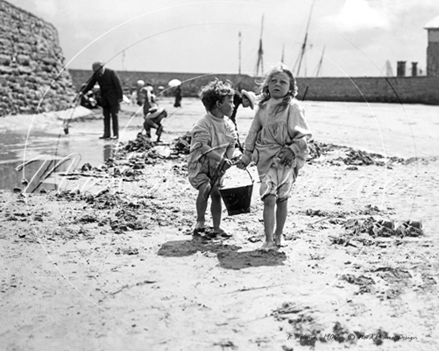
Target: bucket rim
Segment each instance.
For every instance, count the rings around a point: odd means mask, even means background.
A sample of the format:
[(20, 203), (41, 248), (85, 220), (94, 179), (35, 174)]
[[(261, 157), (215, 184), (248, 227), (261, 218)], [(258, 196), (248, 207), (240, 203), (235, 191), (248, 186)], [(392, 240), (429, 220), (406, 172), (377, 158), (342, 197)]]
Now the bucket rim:
[(254, 180), (252, 176), (248, 170), (247, 168), (243, 169), (247, 172), (250, 178), (251, 182), (251, 184), (245, 185), (236, 186), (232, 187), (227, 187), (223, 186), (219, 188), (220, 191), (230, 189), (237, 189), (249, 187), (254, 185)]
[(242, 189), (250, 187), (253, 187), (253, 183), (250, 184), (241, 186), (233, 187), (223, 187), (219, 188), (219, 191), (225, 191), (229, 190)]
[(251, 174), (247, 168), (245, 168), (244, 171), (246, 171), (249, 176), (250, 179), (253, 185), (254, 181), (254, 180)]

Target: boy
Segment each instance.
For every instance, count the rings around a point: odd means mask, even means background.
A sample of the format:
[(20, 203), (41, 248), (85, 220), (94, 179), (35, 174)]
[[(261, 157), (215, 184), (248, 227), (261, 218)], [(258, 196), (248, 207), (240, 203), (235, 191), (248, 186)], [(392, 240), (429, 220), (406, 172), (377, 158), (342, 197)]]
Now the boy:
[(219, 189), (222, 183), (222, 178), (226, 170), (232, 166), (231, 158), (238, 156), (235, 147), (237, 140), (237, 134), (234, 125), (230, 119), (233, 109), (233, 99), (234, 91), (230, 84), (216, 80), (201, 89), (200, 97), (206, 110), (206, 115), (197, 121), (191, 132), (191, 141), (190, 154), (188, 162), (188, 178), (190, 183), (199, 193), (196, 201), (197, 219), (193, 234), (197, 235), (205, 230), (205, 214), (209, 197), (211, 197), (211, 211), (213, 223), (213, 234), (225, 237), (231, 237), (224, 230), (220, 228), (222, 207)]

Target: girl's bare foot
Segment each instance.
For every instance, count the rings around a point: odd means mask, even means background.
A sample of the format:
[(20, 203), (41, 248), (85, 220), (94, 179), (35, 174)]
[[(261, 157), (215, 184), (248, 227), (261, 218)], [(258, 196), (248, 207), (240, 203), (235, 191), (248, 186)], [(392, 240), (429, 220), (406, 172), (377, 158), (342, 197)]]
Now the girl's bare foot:
[(274, 242), (270, 241), (272, 242), (265, 242), (261, 248), (260, 250), (265, 251), (276, 250), (277, 248), (277, 247)]
[(281, 239), (282, 235), (281, 233), (279, 234), (275, 233), (274, 236), (274, 243), (277, 247), (281, 247)]

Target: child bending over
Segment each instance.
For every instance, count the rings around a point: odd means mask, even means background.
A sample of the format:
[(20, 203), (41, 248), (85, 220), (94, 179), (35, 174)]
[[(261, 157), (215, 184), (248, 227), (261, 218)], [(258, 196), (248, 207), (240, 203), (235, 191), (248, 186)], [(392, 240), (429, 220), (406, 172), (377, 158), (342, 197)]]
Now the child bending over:
[(155, 108), (150, 108), (150, 111), (145, 115), (144, 120), (144, 124), (143, 124), (145, 131), (146, 129), (146, 134), (149, 139), (151, 139), (151, 129), (156, 129), (156, 132), (157, 138), (156, 142), (160, 142), (160, 138), (163, 131), (163, 129), (162, 120), (168, 116), (167, 112), (164, 108), (160, 108), (154, 107)]
[(281, 238), (287, 215), (289, 198), (299, 170), (305, 164), (308, 150), (307, 143), (312, 134), (305, 119), (305, 110), (295, 98), (297, 91), (296, 81), (291, 71), (285, 66), (281, 64), (268, 72), (260, 87), (261, 95), (257, 110), (245, 141), (245, 151), (237, 165), (240, 169), (245, 169), (253, 157), (256, 164), (261, 183), (260, 190), (260, 196), (264, 204), (263, 216), (266, 241), (263, 246), (263, 250), (275, 249), (281, 245)]
[(211, 211), (214, 230), (214, 234), (226, 237), (230, 236), (220, 227), (222, 207), (219, 188), (222, 184), (222, 178), (226, 170), (232, 166), (231, 158), (240, 155), (235, 147), (237, 140), (237, 134), (234, 125), (230, 119), (233, 109), (233, 99), (234, 91), (230, 84), (216, 80), (201, 89), (200, 98), (206, 110), (206, 115), (197, 121), (191, 132), (191, 141), (190, 154), (188, 162), (188, 178), (191, 185), (198, 190), (198, 196), (196, 202), (197, 220), (193, 233), (198, 234), (205, 231), (205, 214), (210, 196), (211, 200)]

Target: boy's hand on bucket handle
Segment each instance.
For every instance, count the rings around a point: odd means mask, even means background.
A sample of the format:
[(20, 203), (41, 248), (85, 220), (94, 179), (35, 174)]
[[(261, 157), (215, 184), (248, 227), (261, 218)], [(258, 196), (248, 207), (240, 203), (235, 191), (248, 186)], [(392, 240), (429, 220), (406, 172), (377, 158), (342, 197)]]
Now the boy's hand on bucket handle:
[(242, 170), (246, 169), (247, 166), (240, 158), (235, 164), (238, 168)]
[(221, 169), (226, 171), (228, 169), (232, 166), (234, 165), (233, 161), (227, 158), (223, 157), (221, 161), (220, 160), (221, 164)]

